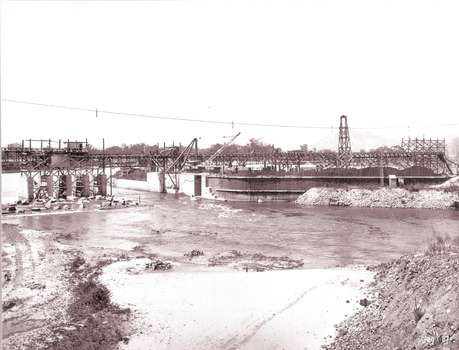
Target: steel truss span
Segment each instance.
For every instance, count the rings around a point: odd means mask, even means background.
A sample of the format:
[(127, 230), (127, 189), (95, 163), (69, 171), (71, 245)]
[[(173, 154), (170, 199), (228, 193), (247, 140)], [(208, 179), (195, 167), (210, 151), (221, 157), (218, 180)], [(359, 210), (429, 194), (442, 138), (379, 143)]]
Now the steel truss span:
[(446, 146), (444, 141), (419, 139), (402, 141), (402, 146), (395, 150), (388, 150), (381, 152), (347, 152), (345, 162), (340, 152), (317, 152), (313, 151), (305, 152), (300, 151), (286, 152), (231, 154), (198, 154), (196, 138), (186, 147), (169, 147), (155, 153), (127, 154), (109, 154), (89, 152), (81, 143), (69, 143), (68, 147), (63, 148), (43, 147), (36, 148), (26, 147), (8, 148), (2, 149), (2, 171), (19, 171), (29, 176), (34, 176), (36, 172), (58, 172), (64, 174), (89, 174), (96, 177), (110, 168), (142, 168), (148, 171), (164, 172), (168, 174), (172, 174), (185, 170), (203, 170), (211, 168), (221, 168), (244, 167), (254, 164), (260, 164), (264, 167), (274, 171), (291, 172), (299, 172), (303, 169), (302, 165), (308, 164), (317, 171), (322, 171), (328, 169), (357, 169), (391, 167), (398, 169), (405, 169), (415, 167), (421, 167), (436, 175), (453, 175), (453, 167), (457, 165), (447, 159), (445, 155)]

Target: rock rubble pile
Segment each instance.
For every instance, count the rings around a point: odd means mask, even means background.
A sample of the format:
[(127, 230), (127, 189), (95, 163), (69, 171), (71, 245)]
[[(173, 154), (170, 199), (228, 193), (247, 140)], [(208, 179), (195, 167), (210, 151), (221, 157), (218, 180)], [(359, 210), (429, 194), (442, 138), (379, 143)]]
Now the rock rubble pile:
[(236, 269), (246, 271), (255, 271), (259, 272), (271, 270), (279, 270), (294, 269), (302, 267), (304, 264), (303, 260), (299, 259), (294, 259), (287, 257), (278, 257), (268, 256), (258, 253), (253, 254), (247, 253), (242, 253), (233, 249), (229, 254), (225, 255), (216, 254), (209, 258), (208, 265), (213, 267), (218, 266), (230, 266)]
[(400, 188), (359, 189), (323, 188), (312, 188), (298, 198), (295, 202), (300, 204), (311, 205), (326, 205), (347, 206), (370, 207), (393, 208), (441, 209), (447, 209), (455, 207), (459, 201), (459, 192), (436, 190), (430, 190), (410, 191)]
[(93, 197), (79, 197), (69, 196), (65, 199), (50, 198), (44, 199), (38, 199), (30, 202), (26, 200), (11, 204), (2, 205), (2, 214), (7, 214), (11, 215), (18, 214), (45, 213), (62, 211), (91, 210), (95, 209), (100, 210), (104, 210), (124, 208), (131, 206), (140, 206), (140, 203), (137, 201), (120, 197), (110, 196), (105, 197), (98, 195)]
[(388, 263), (382, 264), (374, 268), (377, 272), (367, 297), (369, 301), (368, 306), (342, 324), (338, 326), (337, 333), (334, 343), (326, 347), (327, 350), (361, 350), (384, 349), (396, 350), (415, 349), (459, 349), (459, 290), (458, 277), (459, 261), (458, 246), (455, 244), (455, 252), (450, 249), (431, 250), (431, 254), (410, 254)]

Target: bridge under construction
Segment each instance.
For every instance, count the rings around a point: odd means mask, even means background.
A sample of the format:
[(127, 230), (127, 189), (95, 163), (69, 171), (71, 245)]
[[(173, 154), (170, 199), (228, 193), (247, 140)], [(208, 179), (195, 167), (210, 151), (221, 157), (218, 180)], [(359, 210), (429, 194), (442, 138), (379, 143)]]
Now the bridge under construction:
[[(458, 165), (446, 158), (446, 145), (445, 140), (421, 138), (402, 140), (400, 146), (372, 152), (352, 152), (348, 125), (346, 116), (341, 116), (337, 152), (307, 151), (291, 151), (283, 152), (274, 150), (270, 153), (255, 153), (235, 154), (227, 153), (224, 148), (213, 154), (199, 154), (197, 139), (193, 139), (187, 147), (166, 147), (156, 152), (136, 154), (109, 154), (104, 151), (89, 150), (87, 141), (81, 142), (77, 141), (23, 140), (21, 146), (2, 148), (2, 172), (20, 172), (27, 177), (28, 195), (29, 199), (48, 197), (82, 196), (107, 195), (111, 180), (116, 169), (127, 169), (138, 168), (161, 174), (164, 189), (167, 178), (178, 190), (177, 174), (184, 172), (211, 173), (215, 176), (272, 176), (279, 177), (291, 175), (327, 178), (331, 179), (347, 177), (358, 178), (379, 178), (382, 185), (388, 173), (420, 179), (434, 179), (443, 180), (457, 173)], [(260, 166), (254, 171), (254, 164)]]

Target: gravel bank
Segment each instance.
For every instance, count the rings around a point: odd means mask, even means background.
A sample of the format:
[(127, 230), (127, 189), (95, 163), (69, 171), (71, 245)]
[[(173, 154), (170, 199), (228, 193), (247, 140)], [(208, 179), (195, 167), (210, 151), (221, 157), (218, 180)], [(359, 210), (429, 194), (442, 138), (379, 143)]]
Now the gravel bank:
[(459, 203), (459, 192), (456, 191), (431, 190), (409, 191), (405, 189), (397, 188), (363, 189), (319, 188), (312, 188), (298, 198), (295, 202), (300, 204), (311, 205), (328, 205), (347, 206), (370, 207), (395, 208), (439, 209), (449, 209), (454, 208), (455, 203)]
[(441, 349), (446, 350), (459, 349), (459, 286), (457, 282), (459, 266), (459, 236), (452, 240), (439, 237), (429, 245), (425, 252), (406, 255), (396, 260), (372, 268), (376, 273), (374, 280), (370, 288), (369, 296), (360, 303), (367, 306), (358, 313), (338, 326), (338, 335), (333, 344), (325, 348), (329, 350), (370, 350)]

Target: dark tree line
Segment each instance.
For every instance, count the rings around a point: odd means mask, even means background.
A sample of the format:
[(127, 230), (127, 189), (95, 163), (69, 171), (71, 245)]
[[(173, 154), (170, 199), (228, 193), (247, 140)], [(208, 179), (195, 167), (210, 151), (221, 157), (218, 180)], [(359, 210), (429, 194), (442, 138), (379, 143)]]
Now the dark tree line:
[[(221, 152), (224, 154), (241, 154), (248, 153), (269, 154), (275, 152), (282, 152), (281, 148), (276, 147), (272, 144), (263, 143), (261, 139), (252, 138), (246, 145), (230, 144)], [(105, 154), (128, 154), (157, 153), (163, 151), (163, 146), (155, 145), (151, 146), (143, 143), (129, 145), (123, 144), (120, 146), (112, 146), (105, 149)], [(198, 153), (203, 154), (212, 154), (218, 151), (224, 144), (220, 143), (216, 143), (207, 148), (198, 148)], [(90, 153), (102, 153), (102, 149), (97, 149), (90, 145), (87, 146)], [(184, 150), (186, 146), (182, 145), (176, 146), (179, 152)], [(307, 145), (302, 145), (301, 149), (307, 151)]]
[[(276, 150), (280, 150), (280, 148), (277, 148), (273, 145), (264, 143), (259, 139), (251, 138), (248, 144), (244, 145), (232, 144), (228, 145), (222, 152), (224, 154), (233, 154), (254, 153), (263, 154), (272, 153)], [(212, 154), (218, 151), (224, 144), (217, 143), (205, 149), (200, 149), (200, 152), (203, 153)]]
[[(123, 143), (121, 146), (112, 146), (105, 149), (105, 154), (133, 154), (152, 153), (157, 153), (160, 149), (159, 145), (153, 145), (153, 146), (142, 143), (127, 145)], [(102, 153), (103, 151), (102, 149), (98, 149), (88, 144), (88, 151), (91, 153)]]
[[(223, 150), (222, 154), (246, 154), (250, 153), (265, 154), (270, 154), (276, 152), (280, 152), (284, 151), (279, 147), (274, 146), (276, 145), (264, 143), (261, 139), (251, 138), (247, 144), (245, 145), (232, 144), (228, 146)], [(224, 144), (218, 143), (206, 149), (200, 149), (201, 153), (213, 154), (219, 150)], [(308, 152), (308, 147), (305, 143), (299, 147), (301, 148), (294, 150), (299, 151)]]

